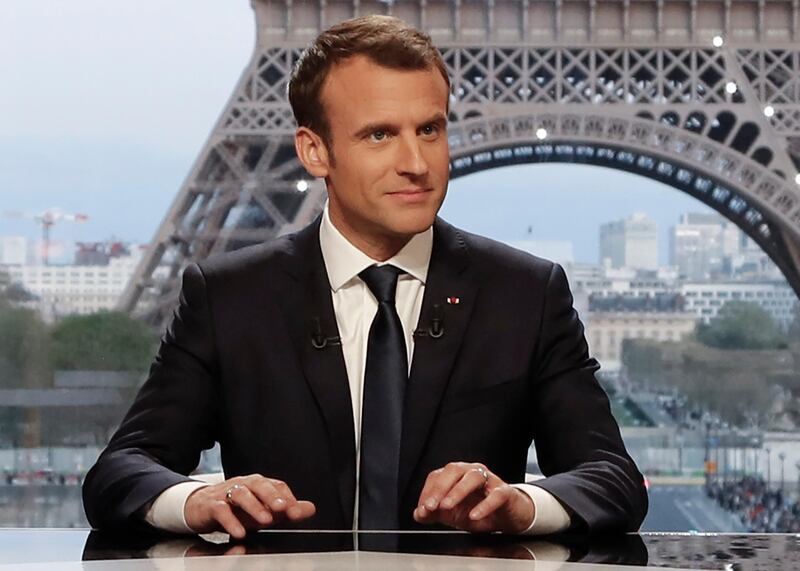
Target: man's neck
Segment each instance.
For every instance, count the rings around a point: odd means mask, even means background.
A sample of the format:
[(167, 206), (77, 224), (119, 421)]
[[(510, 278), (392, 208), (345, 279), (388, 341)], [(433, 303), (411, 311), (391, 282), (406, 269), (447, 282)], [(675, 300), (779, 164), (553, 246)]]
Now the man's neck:
[(379, 262), (384, 262), (398, 253), (411, 239), (414, 235), (406, 236), (371, 236), (356, 232), (333, 212), (329, 212), (330, 220), (333, 225), (345, 238), (350, 243), (359, 250), (372, 259)]

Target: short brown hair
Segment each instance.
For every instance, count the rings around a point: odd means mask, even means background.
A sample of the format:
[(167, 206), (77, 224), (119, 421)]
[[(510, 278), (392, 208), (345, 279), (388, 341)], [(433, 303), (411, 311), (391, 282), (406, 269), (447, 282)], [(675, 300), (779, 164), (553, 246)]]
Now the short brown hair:
[(322, 105), (321, 93), (324, 82), (332, 66), (356, 55), (365, 55), (376, 64), (395, 69), (410, 70), (438, 69), (450, 90), (450, 82), (444, 61), (428, 35), (414, 28), (398, 18), (380, 15), (368, 15), (342, 22), (321, 33), (310, 47), (303, 52), (295, 66), (288, 85), (288, 96), (297, 124), (308, 128), (318, 134), (329, 148), (331, 141), (330, 127)]

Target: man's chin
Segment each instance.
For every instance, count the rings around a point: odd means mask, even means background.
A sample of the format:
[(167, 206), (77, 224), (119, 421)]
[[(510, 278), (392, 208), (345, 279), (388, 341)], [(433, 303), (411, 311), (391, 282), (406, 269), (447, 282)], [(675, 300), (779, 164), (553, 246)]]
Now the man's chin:
[(435, 219), (435, 215), (431, 216), (430, 215), (423, 217), (417, 217), (411, 220), (398, 221), (391, 229), (393, 234), (398, 237), (405, 237), (409, 238), (425, 231), (432, 226)]

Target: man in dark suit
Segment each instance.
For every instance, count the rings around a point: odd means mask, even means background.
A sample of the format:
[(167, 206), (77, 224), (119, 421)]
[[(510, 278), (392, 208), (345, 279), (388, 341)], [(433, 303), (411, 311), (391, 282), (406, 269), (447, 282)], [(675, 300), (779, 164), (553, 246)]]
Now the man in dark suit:
[[(83, 497), (90, 522), (99, 528), (145, 525), (178, 532), (225, 531), (242, 538), (248, 530), (281, 525), (342, 529), (388, 529), (443, 525), (474, 531), (533, 533), (638, 529), (648, 504), (641, 475), (624, 448), (605, 395), (593, 376), (599, 365), (590, 357), (561, 267), (455, 228), (436, 217), (448, 187), (449, 156), (446, 128), (450, 85), (443, 62), (427, 36), (392, 18), (372, 16), (349, 21), (324, 32), (298, 62), (288, 92), (299, 127), (295, 138), (298, 157), (311, 175), (326, 180), (329, 200), (321, 217), (299, 233), (188, 266), (184, 273), (180, 304), (143, 388), (121, 426), (86, 478)], [(189, 478), (202, 450), (220, 442), (225, 481), (208, 484)], [(545, 479), (524, 484), (527, 451), (533, 439)]]

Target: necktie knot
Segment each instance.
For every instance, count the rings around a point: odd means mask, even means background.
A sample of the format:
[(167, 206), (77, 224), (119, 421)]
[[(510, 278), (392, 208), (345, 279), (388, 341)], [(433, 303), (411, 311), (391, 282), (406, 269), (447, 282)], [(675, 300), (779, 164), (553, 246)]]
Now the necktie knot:
[(359, 273), (359, 277), (364, 281), (375, 297), (380, 302), (395, 303), (396, 287), (399, 275), (404, 272), (400, 268), (387, 264), (382, 266), (373, 265), (365, 269)]

